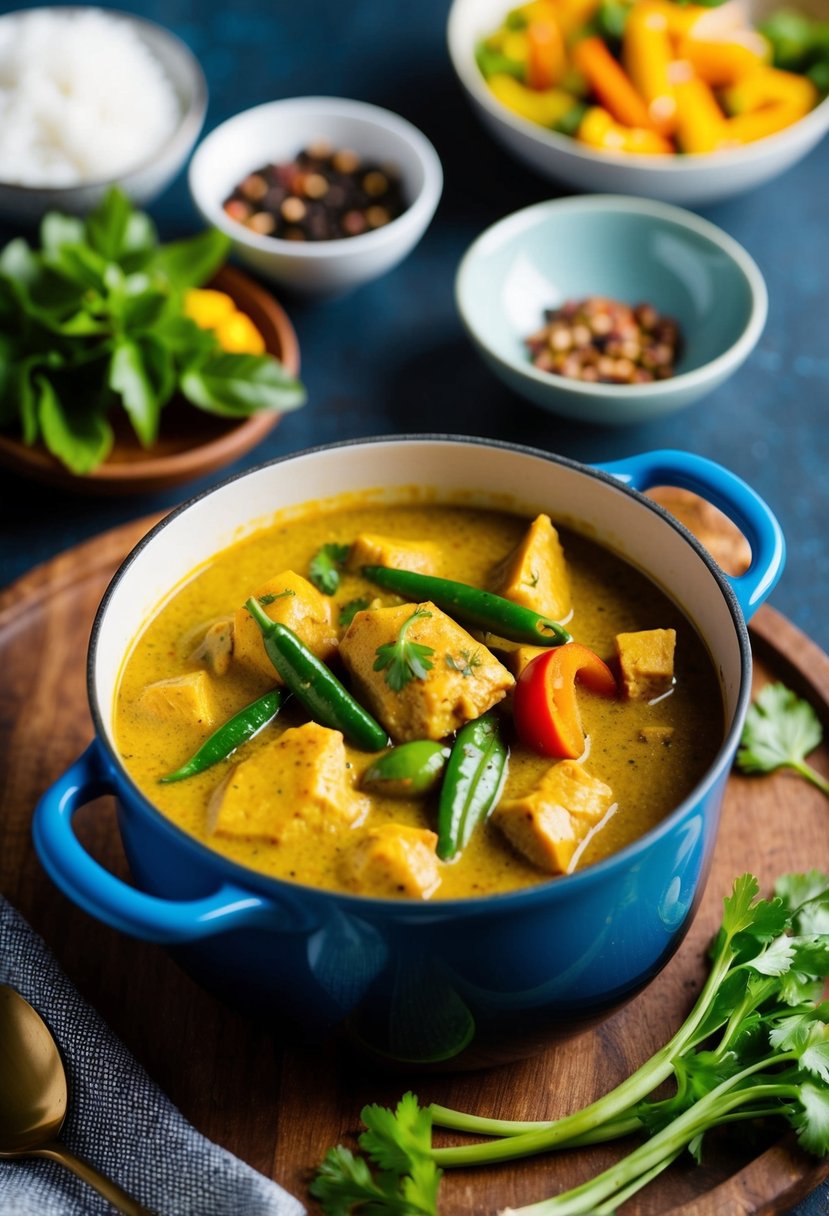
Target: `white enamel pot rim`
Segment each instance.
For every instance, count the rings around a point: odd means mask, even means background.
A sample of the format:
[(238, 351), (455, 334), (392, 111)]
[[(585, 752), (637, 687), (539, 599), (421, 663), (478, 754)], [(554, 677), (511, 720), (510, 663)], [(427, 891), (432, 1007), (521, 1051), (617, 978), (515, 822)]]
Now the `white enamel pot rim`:
[[(177, 508), (142, 538), (120, 566), (104, 594), (92, 628), (88, 655), (87, 682), (89, 703), (97, 737), (113, 770), (116, 785), (129, 791), (128, 814), (149, 815), (177, 849), (189, 851), (203, 868), (210, 869), (243, 888), (279, 902), (322, 901), (382, 917), (390, 914), (414, 922), (451, 917), (453, 910), (463, 910), (463, 915), (491, 913), (495, 902), (504, 909), (541, 900), (554, 902), (576, 896), (577, 892), (601, 883), (613, 872), (634, 866), (658, 840), (672, 831), (677, 822), (704, 804), (731, 763), (751, 693), (751, 650), (746, 622), (732, 586), (697, 539), (662, 507), (606, 472), (570, 459), (526, 446), (482, 438), (448, 435), (421, 434), (378, 436), (322, 445), (279, 457), (234, 475)], [(707, 567), (720, 592), (730, 620), (739, 654), (740, 675), (730, 716), (731, 723), (713, 765), (692, 792), (655, 828), (608, 858), (573, 874), (532, 888), (486, 897), (419, 902), (380, 899), (323, 890), (271, 877), (231, 861), (189, 835), (162, 814), (135, 785), (113, 745), (110, 728), (111, 706), (101, 707), (96, 674), (102, 634), (112, 624), (108, 619), (117, 590), (134, 565), (173, 523), (187, 513), (198, 512), (201, 504), (223, 489), (269, 470), (328, 453), (342, 453), (380, 445), (460, 445), (539, 459), (609, 486), (660, 518), (667, 527), (678, 533)]]

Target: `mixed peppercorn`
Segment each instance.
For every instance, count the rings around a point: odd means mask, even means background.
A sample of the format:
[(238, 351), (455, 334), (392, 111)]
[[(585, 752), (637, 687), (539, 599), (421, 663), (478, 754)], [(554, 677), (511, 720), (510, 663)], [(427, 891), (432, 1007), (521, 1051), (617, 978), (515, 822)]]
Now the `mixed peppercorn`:
[(673, 375), (680, 348), (680, 330), (675, 320), (661, 315), (648, 302), (632, 306), (602, 297), (590, 297), (580, 301), (567, 301), (560, 308), (545, 310), (545, 325), (525, 340), (534, 366), (543, 371), (588, 382), (620, 384), (639, 384), (665, 379)]
[(334, 150), (321, 140), (304, 150), (292, 162), (267, 165), (253, 171), (234, 190), (224, 203), (225, 214), (260, 235), (294, 241), (319, 241), (352, 237), (384, 226), (404, 212), (406, 207), (400, 175), (393, 167), (363, 160), (356, 152), (348, 149)]

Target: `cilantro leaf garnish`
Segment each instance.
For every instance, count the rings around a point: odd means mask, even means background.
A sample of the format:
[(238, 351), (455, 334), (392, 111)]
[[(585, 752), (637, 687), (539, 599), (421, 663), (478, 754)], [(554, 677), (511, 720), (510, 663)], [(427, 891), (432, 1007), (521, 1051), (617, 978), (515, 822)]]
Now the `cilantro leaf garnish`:
[(377, 647), (373, 670), (378, 671), (385, 670), (385, 681), (393, 691), (399, 692), (413, 679), (425, 679), (433, 664), (430, 657), (435, 652), (432, 647), (408, 640), (407, 634), (410, 627), (417, 620), (431, 617), (432, 613), (424, 608), (417, 608), (400, 627), (396, 640)]
[(350, 625), (355, 615), (360, 611), (367, 609), (370, 604), (370, 599), (363, 597), (358, 597), (347, 602), (340, 608), (338, 620), (341, 627), (346, 627)]
[(482, 661), (479, 651), (474, 651), (462, 650), (457, 658), (452, 655), (447, 653), (445, 657), (446, 666), (459, 673), (465, 678), (469, 677), (474, 674), (474, 669), (480, 666)]
[(311, 1194), (319, 1200), (326, 1216), (343, 1216), (362, 1211), (378, 1216), (437, 1216), (436, 1201), (441, 1174), (431, 1157), (431, 1117), (428, 1108), (421, 1108), (414, 1094), (406, 1093), (393, 1111), (376, 1105), (366, 1106), (360, 1114), (366, 1129), (359, 1138), (359, 1145), (366, 1157), (358, 1157), (340, 1144), (329, 1151), (310, 1187)]
[(350, 546), (336, 543), (329, 543), (322, 546), (312, 559), (309, 566), (309, 577), (314, 586), (322, 593), (329, 596), (334, 595), (339, 587), (340, 573), (348, 557), (350, 550)]
[(736, 759), (737, 766), (746, 774), (770, 773), (780, 768), (787, 768), (798, 773), (829, 797), (829, 782), (807, 763), (805, 758), (822, 742), (822, 729), (819, 719), (811, 705), (782, 684), (774, 683), (763, 688), (748, 712), (739, 750)]

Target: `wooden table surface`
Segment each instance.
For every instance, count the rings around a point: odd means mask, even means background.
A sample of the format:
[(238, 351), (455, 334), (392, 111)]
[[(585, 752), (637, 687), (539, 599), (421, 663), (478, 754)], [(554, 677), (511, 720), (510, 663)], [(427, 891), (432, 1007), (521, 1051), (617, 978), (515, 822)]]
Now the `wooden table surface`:
[[(201, 1131), (305, 1199), (308, 1176), (332, 1143), (353, 1140), (364, 1101), (391, 1102), (412, 1086), (423, 1100), (512, 1118), (549, 1118), (593, 1099), (625, 1076), (667, 1038), (693, 1000), (705, 970), (704, 951), (734, 877), (747, 869), (757, 873), (765, 890), (779, 873), (829, 866), (826, 802), (819, 793), (789, 774), (754, 780), (736, 776), (729, 781), (715, 862), (701, 909), (677, 956), (642, 994), (599, 1026), (529, 1060), (482, 1072), (453, 1075), (377, 1074), (330, 1046), (300, 1047), (278, 1040), (268, 1028), (237, 1016), (198, 988), (160, 947), (136, 942), (92, 920), (68, 902), (45, 877), (30, 843), (30, 816), (38, 796), (92, 737), (85, 695), (85, 646), (94, 609), (116, 564), (148, 524), (144, 521), (116, 530), (48, 562), (0, 595), (0, 665), (5, 693), (0, 700), (2, 817), (0, 821), (0, 888), (44, 937), (72, 979), (184, 1113)], [(624, 1216), (757, 1216), (784, 1211), (823, 1177), (828, 1167), (803, 1156), (787, 1139), (753, 1143), (745, 1131), (710, 1144), (702, 1168), (681, 1161), (619, 1212)], [(454, 1172), (441, 1187), (442, 1216), (494, 1212), (505, 1205), (532, 1202), (581, 1180), (615, 1159), (620, 1149), (609, 1146), (490, 1169)], [(752, 629), (757, 683), (779, 678), (807, 697), (829, 724), (829, 659), (780, 615), (762, 608)], [(99, 859), (117, 872), (126, 873), (111, 806), (104, 798), (77, 815), (79, 835)], [(825, 746), (813, 757), (817, 766), (829, 772), (829, 755)]]

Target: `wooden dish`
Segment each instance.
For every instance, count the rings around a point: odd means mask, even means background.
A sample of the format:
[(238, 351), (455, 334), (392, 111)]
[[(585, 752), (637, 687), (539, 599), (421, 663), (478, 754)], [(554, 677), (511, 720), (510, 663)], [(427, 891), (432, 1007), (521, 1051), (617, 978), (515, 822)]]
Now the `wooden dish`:
[[(74, 475), (40, 444), (30, 447), (11, 435), (0, 433), (0, 466), (50, 485), (82, 493), (117, 495), (163, 490), (220, 469), (244, 455), (271, 431), (282, 415), (265, 410), (239, 422), (208, 414), (180, 400), (174, 400), (164, 409), (158, 441), (149, 451), (140, 446), (122, 410), (114, 417), (115, 441), (111, 454), (97, 469), (85, 476)], [(240, 310), (248, 314), (264, 338), (267, 352), (279, 358), (291, 376), (298, 373), (300, 364), (299, 347), (293, 326), (281, 306), (269, 293), (241, 271), (226, 265), (216, 275), (210, 285), (231, 295)]]

